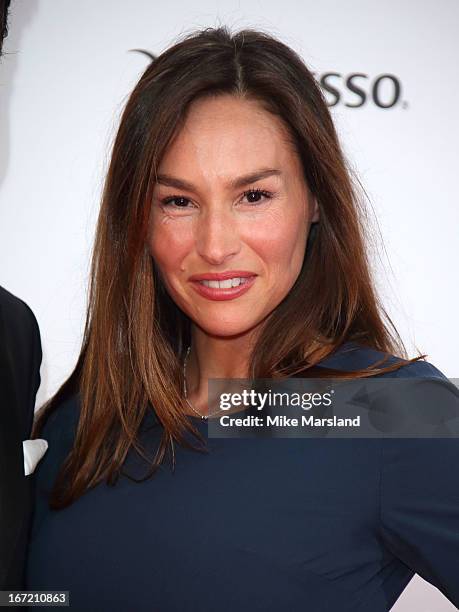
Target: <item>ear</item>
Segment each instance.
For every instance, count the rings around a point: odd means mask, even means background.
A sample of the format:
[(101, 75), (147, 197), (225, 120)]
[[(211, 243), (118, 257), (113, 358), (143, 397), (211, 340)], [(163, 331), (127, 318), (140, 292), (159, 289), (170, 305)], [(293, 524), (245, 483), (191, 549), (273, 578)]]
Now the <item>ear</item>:
[(319, 221), (319, 209), (316, 197), (312, 195), (311, 200), (311, 205), (312, 203), (311, 212), (311, 216), (310, 221), (311, 223)]

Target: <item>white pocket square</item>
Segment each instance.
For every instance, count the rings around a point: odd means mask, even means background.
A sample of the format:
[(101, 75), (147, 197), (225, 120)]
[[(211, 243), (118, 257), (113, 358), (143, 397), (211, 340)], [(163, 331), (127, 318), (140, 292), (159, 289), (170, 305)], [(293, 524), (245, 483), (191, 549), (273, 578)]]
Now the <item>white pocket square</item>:
[(36, 466), (48, 449), (48, 442), (44, 439), (31, 439), (23, 441), (24, 467), (24, 472), (27, 477), (34, 472)]

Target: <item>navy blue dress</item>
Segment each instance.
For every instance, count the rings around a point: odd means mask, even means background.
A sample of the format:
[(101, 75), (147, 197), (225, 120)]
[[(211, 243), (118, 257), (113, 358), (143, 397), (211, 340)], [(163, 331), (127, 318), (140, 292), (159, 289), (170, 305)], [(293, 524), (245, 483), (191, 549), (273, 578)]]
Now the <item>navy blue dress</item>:
[[(36, 501), (26, 572), (26, 588), (37, 590), (69, 590), (71, 611), (144, 612), (296, 612), (381, 612), (389, 610), (416, 572), (436, 587), (453, 603), (459, 607), (459, 439), (365, 439), (313, 438), (207, 439), (209, 455), (176, 446), (175, 473), (166, 462), (152, 478), (139, 484), (122, 476), (114, 487), (101, 483), (64, 510), (50, 511), (45, 496), (71, 446), (80, 408), (77, 395), (61, 405), (48, 422), (42, 434), (50, 447), (35, 471)], [(356, 369), (374, 362), (381, 354), (350, 342), (321, 364), (344, 369)], [(444, 374), (428, 362), (416, 362), (390, 376), (445, 378)], [(141, 442), (154, 450), (160, 440), (160, 424), (142, 431)], [(137, 454), (128, 456), (129, 474), (144, 475), (146, 467)], [(208, 424), (190, 416), (204, 433)]]

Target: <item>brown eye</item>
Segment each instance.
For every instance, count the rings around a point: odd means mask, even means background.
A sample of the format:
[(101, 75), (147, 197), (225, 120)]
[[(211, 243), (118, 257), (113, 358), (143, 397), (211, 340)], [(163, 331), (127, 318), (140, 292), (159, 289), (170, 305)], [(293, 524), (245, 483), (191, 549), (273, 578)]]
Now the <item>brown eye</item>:
[(256, 205), (264, 202), (266, 200), (260, 198), (262, 197), (267, 199), (271, 199), (272, 195), (270, 192), (259, 189), (252, 189), (244, 192), (243, 197), (247, 197), (250, 204)]
[(190, 201), (188, 199), (181, 196), (171, 196), (162, 200), (162, 205), (167, 206), (173, 203), (174, 202), (180, 202), (180, 204), (174, 204), (175, 207), (180, 208), (186, 208), (186, 203)]

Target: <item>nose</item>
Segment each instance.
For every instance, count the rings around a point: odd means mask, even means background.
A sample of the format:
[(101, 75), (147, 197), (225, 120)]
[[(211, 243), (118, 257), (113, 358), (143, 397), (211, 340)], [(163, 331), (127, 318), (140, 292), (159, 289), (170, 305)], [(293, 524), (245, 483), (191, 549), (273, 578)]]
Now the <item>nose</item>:
[(224, 263), (226, 259), (238, 253), (241, 247), (240, 234), (237, 222), (231, 212), (221, 208), (216, 207), (204, 210), (197, 220), (197, 225), (195, 231), (195, 242), (197, 251), (202, 258), (212, 265), (216, 265)]

